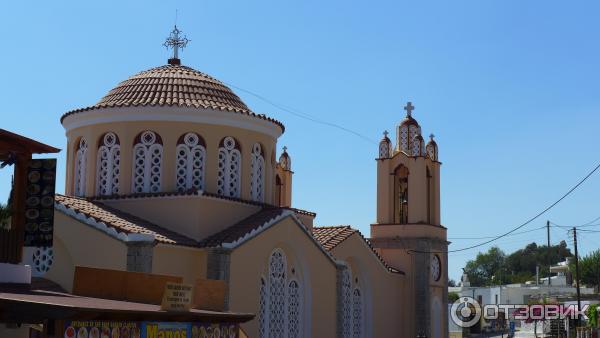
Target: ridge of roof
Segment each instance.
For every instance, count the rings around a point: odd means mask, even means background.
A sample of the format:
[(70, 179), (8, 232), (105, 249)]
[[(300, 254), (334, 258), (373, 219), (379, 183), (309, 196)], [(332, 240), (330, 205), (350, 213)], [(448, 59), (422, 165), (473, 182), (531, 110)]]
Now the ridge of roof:
[(200, 241), (198, 246), (207, 248), (216, 247), (220, 247), (231, 248), (236, 246), (247, 239), (256, 235), (264, 229), (284, 218), (293, 214), (293, 212), (282, 208), (267, 208), (259, 211), (234, 224)]
[(197, 245), (197, 241), (168, 229), (162, 227), (138, 217), (111, 207), (97, 201), (93, 201), (85, 198), (55, 194), (55, 209), (98, 229), (117, 239), (127, 242), (145, 241), (146, 242), (157, 242), (167, 244), (187, 246), (193, 247)]
[(331, 251), (336, 247), (354, 234), (357, 233), (363, 241), (386, 269), (388, 271), (392, 273), (404, 274), (404, 272), (389, 265), (374, 248), (368, 239), (364, 237), (358, 229), (353, 228), (349, 225), (338, 225), (336, 226), (317, 226), (313, 227), (313, 235), (322, 245), (326, 250)]
[(265, 208), (278, 208), (292, 211), (296, 213), (314, 217), (316, 217), (316, 213), (301, 209), (286, 207), (281, 207), (262, 202), (260, 202), (234, 197), (222, 196), (217, 194), (190, 188), (189, 190), (183, 191), (138, 193), (124, 194), (119, 194), (100, 196), (93, 196), (88, 199), (96, 201), (109, 200), (128, 199), (145, 198), (172, 197), (203, 196), (223, 200), (258, 206)]

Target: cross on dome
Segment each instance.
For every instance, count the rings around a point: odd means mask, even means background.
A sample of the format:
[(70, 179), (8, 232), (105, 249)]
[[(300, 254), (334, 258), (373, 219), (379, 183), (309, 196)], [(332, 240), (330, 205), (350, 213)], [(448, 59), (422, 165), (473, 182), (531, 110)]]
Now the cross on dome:
[(411, 117), (412, 112), (415, 108), (409, 100), (404, 108), (404, 110), (406, 110), (408, 118), (409, 117)]
[(283, 148), (283, 152), (287, 152), (287, 146), (284, 146)]
[(386, 129), (383, 133), (384, 137), (387, 138), (389, 133)]
[(431, 140), (433, 140), (435, 136), (432, 132), (429, 136)]
[(179, 49), (182, 49), (186, 47), (187, 43), (191, 41), (184, 35), (181, 38), (180, 35), (183, 32), (176, 27), (176, 24), (170, 34), (170, 35), (163, 44), (167, 49), (172, 48), (173, 50), (173, 57), (168, 60), (170, 64), (175, 64), (177, 65), (181, 63), (178, 57)]

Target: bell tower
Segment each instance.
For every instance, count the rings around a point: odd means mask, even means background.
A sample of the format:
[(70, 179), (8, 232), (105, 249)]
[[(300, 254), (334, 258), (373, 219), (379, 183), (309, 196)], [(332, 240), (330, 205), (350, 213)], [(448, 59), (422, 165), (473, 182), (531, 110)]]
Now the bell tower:
[(406, 273), (405, 293), (400, 301), (406, 311), (402, 314), (410, 317), (407, 322), (412, 323), (412, 336), (439, 337), (448, 337), (447, 290), (447, 250), (448, 246), (446, 228), (441, 225), (440, 204), (440, 163), (438, 159), (438, 147), (432, 134), (426, 145), (421, 134), (421, 127), (411, 114), (415, 107), (409, 101), (404, 108), (406, 116), (396, 127), (396, 144), (393, 145), (386, 130), (380, 143), (377, 161), (377, 222), (371, 225), (371, 242), (380, 255), (391, 265)]

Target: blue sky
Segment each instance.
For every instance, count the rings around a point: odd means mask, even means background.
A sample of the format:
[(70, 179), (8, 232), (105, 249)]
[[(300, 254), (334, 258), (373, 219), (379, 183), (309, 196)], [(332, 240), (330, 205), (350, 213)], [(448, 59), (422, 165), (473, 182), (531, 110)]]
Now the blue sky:
[[(161, 45), (173, 25), (176, 7), (179, 14), (178, 25), (192, 41), (182, 55), (183, 63), (276, 102), (379, 140), (384, 129), (393, 130), (404, 114), (402, 108), (409, 99), (416, 107), (414, 114), (426, 134), (436, 133), (442, 166), (442, 219), (450, 238), (495, 235), (516, 226), (557, 199), (599, 162), (598, 137), (600, 122), (600, 43), (599, 4), (594, 2), (524, 1), (366, 1), (196, 1), (8, 2), (0, 5), (0, 30), (4, 48), (0, 56), (1, 127), (64, 148), (66, 141), (59, 117), (68, 110), (91, 105), (120, 81), (139, 71), (165, 63), (169, 53)], [(343, 131), (306, 121), (241, 92), (237, 92), (253, 110), (284, 121), (287, 129), (279, 144), (288, 146), (294, 163), (294, 206), (318, 212), (318, 225), (351, 224), (367, 234), (375, 216), (375, 160), (378, 146)], [(600, 174), (596, 175), (566, 200), (525, 230), (543, 226), (547, 218), (561, 225), (579, 225), (600, 216)], [(544, 229), (497, 241), (507, 253), (532, 241), (545, 242)], [(456, 280), (465, 261), (476, 256), (477, 249), (450, 255), (449, 275)], [(581, 242), (582, 254), (598, 247), (600, 234), (588, 233)], [(9, 170), (0, 171), (0, 200), (6, 199)], [(480, 241), (451, 239), (454, 250)], [(553, 242), (568, 238), (563, 229), (553, 229)], [(64, 170), (64, 154), (60, 154), (60, 169)]]

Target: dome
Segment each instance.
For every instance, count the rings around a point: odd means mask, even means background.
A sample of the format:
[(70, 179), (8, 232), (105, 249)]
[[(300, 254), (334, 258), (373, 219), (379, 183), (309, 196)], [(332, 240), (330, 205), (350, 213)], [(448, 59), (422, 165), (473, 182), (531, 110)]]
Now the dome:
[(186, 66), (175, 64), (169, 64), (163, 66), (152, 68), (134, 75), (119, 84), (111, 90), (98, 102), (92, 106), (71, 111), (62, 116), (61, 121), (66, 117), (73, 114), (95, 109), (121, 107), (144, 106), (173, 106), (203, 108), (240, 113), (257, 117), (273, 122), (283, 128), (281, 123), (262, 114), (254, 114), (232, 90), (216, 79), (206, 74)]

